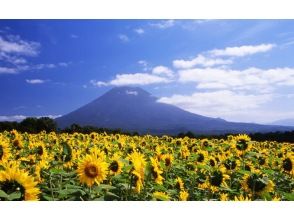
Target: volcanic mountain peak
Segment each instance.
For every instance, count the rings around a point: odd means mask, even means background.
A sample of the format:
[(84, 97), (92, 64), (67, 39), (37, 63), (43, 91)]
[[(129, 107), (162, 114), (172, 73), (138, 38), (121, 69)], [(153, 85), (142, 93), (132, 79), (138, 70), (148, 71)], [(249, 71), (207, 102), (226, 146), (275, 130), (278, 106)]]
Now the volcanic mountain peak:
[(140, 133), (165, 134), (176, 134), (180, 132), (184, 132), (191, 131), (197, 133), (207, 134), (226, 133), (240, 133), (277, 131), (292, 130), (293, 128), (278, 126), (270, 126), (254, 124), (229, 122), (218, 118), (211, 118), (191, 113), (172, 105), (157, 102), (157, 98), (152, 95), (141, 88), (135, 87), (122, 86), (113, 88), (95, 100), (84, 106), (68, 114), (56, 119), (59, 127), (65, 127), (75, 123), (83, 126), (90, 125), (102, 128), (119, 129), (130, 131), (136, 131)]

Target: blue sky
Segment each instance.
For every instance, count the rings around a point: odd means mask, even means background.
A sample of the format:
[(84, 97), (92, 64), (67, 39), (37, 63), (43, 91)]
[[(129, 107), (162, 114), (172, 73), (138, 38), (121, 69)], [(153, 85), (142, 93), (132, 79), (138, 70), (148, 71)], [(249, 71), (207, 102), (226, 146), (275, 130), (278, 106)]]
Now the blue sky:
[(0, 20), (0, 120), (10, 120), (19, 119), (29, 116), (53, 116), (63, 115), (95, 99), (114, 86), (126, 85), (142, 87), (159, 98), (159, 102), (173, 104), (192, 112), (213, 117), (220, 117), (228, 120), (264, 123), (287, 118), (294, 118), (294, 65), (293, 61), (294, 43), (294, 20)]

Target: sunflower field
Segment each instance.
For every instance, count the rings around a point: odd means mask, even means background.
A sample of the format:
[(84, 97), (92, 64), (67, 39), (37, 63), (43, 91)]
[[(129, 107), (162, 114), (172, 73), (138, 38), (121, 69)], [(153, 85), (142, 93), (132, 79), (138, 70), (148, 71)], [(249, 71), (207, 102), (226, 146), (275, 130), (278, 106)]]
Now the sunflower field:
[(125, 201), (148, 201), (152, 200), (175, 201), (231, 201), (251, 201), (255, 200), (268, 201), (274, 201), (294, 200), (294, 171), (293, 167), (294, 157), (294, 144), (273, 142), (253, 142), (248, 135), (231, 135), (224, 139), (207, 139), (175, 138), (167, 136), (158, 137), (149, 135), (141, 136), (131, 136), (116, 134), (97, 133), (85, 134), (50, 133), (42, 132), (37, 134), (20, 133), (13, 129), (13, 131), (0, 133), (0, 201), (40, 200), (45, 201), (110, 201), (114, 200)]

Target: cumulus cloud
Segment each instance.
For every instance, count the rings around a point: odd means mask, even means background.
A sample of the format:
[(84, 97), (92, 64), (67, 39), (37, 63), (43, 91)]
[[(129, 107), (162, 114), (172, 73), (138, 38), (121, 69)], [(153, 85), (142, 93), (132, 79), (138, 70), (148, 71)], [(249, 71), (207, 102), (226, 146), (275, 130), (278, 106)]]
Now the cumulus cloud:
[(285, 85), (289, 86), (294, 85), (294, 68), (282, 68), (268, 69), (250, 68), (242, 70), (223, 69), (215, 68), (194, 68), (196, 69), (180, 70), (179, 73), (179, 82), (186, 83), (191, 82), (197, 83), (197, 88), (216, 89), (224, 88), (229, 89), (249, 90), (253, 91), (257, 90), (262, 91), (261, 89), (269, 89), (273, 86)]
[(168, 83), (171, 81), (168, 79), (163, 77), (157, 76), (151, 74), (143, 73), (135, 73), (133, 74), (118, 74), (115, 79), (110, 81), (109, 84), (112, 85), (118, 86), (127, 85), (144, 85), (162, 83)]
[(34, 56), (38, 54), (39, 53), (40, 43), (31, 41), (27, 41), (23, 40), (18, 36), (9, 35), (9, 36), (5, 37), (8, 39), (4, 39), (1, 35), (0, 38), (0, 51), (7, 54), (18, 54), (23, 55)]
[(0, 74), (14, 74), (18, 73), (19, 70), (17, 68), (13, 68), (3, 67), (0, 66)]
[(143, 71), (148, 71), (149, 69), (148, 62), (145, 60), (140, 60), (139, 59), (138, 64), (143, 67)]
[(39, 70), (47, 68), (66, 67), (72, 62), (62, 62), (55, 64), (50, 63), (48, 64), (31, 64), (26, 60), (30, 57), (35, 57), (39, 55), (40, 51), (41, 44), (38, 42), (24, 40), (19, 37), (21, 36), (13, 35), (9, 35), (7, 36), (0, 36), (0, 59), (1, 63), (0, 70), (0, 74), (14, 74), (26, 71), (33, 70)]
[(184, 59), (174, 60), (173, 62), (173, 66), (176, 68), (180, 68), (184, 69), (191, 68), (196, 66), (200, 66), (209, 67), (219, 65), (225, 65), (232, 64), (232, 60), (230, 59), (226, 59), (212, 58), (206, 57), (202, 55), (198, 55), (198, 56), (191, 60), (182, 60)]
[(151, 23), (150, 26), (160, 29), (165, 29), (173, 27), (175, 25), (175, 21), (173, 20), (164, 20), (162, 21), (154, 23)]
[(144, 34), (145, 32), (143, 28), (136, 28), (138, 29), (134, 29), (135, 32), (140, 35)]
[(128, 42), (129, 41), (129, 37), (127, 35), (121, 34), (117, 36), (119, 37), (118, 38), (123, 42)]
[(37, 79), (26, 79), (26, 82), (30, 84), (42, 84), (46, 82), (45, 80)]
[(137, 96), (138, 94), (138, 92), (137, 91), (133, 91), (127, 90), (126, 93), (128, 95), (132, 95)]
[(112, 80), (108, 82), (99, 81), (91, 80), (90, 83), (95, 86), (99, 87), (104, 86), (108, 86), (112, 85), (115, 86), (134, 85), (145, 85), (163, 83), (167, 83), (171, 82), (171, 80), (167, 78), (150, 74), (146, 73), (136, 73), (132, 74), (120, 74), (116, 75), (115, 79)]
[(165, 66), (157, 66), (152, 69), (152, 73), (158, 75), (164, 75), (168, 77), (172, 77), (173, 75), (173, 71), (167, 67)]
[(238, 47), (227, 47), (224, 49), (215, 49), (210, 51), (209, 53), (213, 56), (222, 56), (241, 57), (258, 53), (262, 53), (267, 52), (274, 48), (277, 45), (273, 44), (261, 44), (259, 45), (246, 45)]
[(96, 87), (99, 87), (106, 86), (109, 84), (107, 83), (102, 81), (90, 80), (90, 84), (91, 84)]
[(176, 105), (186, 110), (194, 113), (201, 114), (214, 117), (227, 116), (231, 114), (237, 114), (241, 111), (245, 111), (253, 109), (257, 109), (259, 106), (273, 99), (271, 94), (260, 94), (256, 95), (250, 94), (239, 93), (228, 90), (217, 90), (219, 91), (207, 92), (198, 92), (191, 95), (178, 95), (176, 94), (169, 97), (163, 97), (158, 100), (158, 102)]

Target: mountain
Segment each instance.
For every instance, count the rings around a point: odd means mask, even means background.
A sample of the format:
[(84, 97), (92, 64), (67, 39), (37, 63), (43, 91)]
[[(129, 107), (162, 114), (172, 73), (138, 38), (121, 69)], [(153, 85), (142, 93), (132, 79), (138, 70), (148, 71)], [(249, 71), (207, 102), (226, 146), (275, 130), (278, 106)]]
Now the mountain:
[(235, 133), (267, 132), (272, 131), (277, 131), (294, 130), (294, 128), (288, 127), (268, 125), (263, 125), (248, 123), (243, 123), (229, 122), (219, 118), (211, 118), (188, 112), (172, 105), (157, 102), (157, 98), (140, 88), (134, 87), (115, 87), (100, 97), (88, 104), (68, 114), (56, 119), (57, 124), (61, 129), (74, 123), (84, 126), (89, 125), (104, 128), (116, 129), (119, 128), (125, 131), (136, 131), (140, 133), (161, 134), (169, 134), (171, 135), (189, 131), (199, 134), (212, 134)]
[(274, 125), (290, 126), (294, 126), (294, 118), (292, 119), (284, 119), (272, 122), (272, 123), (269, 124)]

